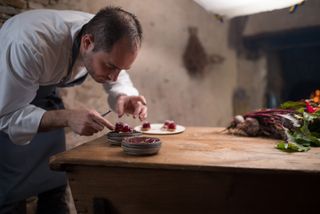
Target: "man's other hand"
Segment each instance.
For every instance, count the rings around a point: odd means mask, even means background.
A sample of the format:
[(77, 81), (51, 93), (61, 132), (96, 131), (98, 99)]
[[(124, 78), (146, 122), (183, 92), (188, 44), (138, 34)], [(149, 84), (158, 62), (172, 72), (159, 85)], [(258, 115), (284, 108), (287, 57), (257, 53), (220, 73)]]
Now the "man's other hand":
[(116, 111), (119, 117), (121, 117), (125, 114), (129, 114), (133, 115), (133, 118), (139, 117), (139, 118), (141, 121), (147, 118), (147, 111), (146, 100), (144, 96), (132, 96), (120, 95), (117, 99), (116, 107)]

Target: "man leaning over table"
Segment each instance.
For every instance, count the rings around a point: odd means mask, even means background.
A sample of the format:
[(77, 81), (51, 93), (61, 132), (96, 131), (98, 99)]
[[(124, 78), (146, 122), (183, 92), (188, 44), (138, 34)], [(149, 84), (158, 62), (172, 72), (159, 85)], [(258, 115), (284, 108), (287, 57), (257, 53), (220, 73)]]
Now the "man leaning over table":
[(89, 74), (97, 82), (102, 84), (109, 95), (108, 100), (111, 107), (121, 116), (126, 113), (138, 117), (142, 120), (147, 116), (146, 100), (134, 87), (126, 71), (130, 68), (137, 56), (142, 41), (142, 31), (140, 23), (133, 14), (116, 7), (105, 7), (95, 15), (77, 11), (39, 10), (28, 11), (15, 16), (5, 22), (0, 31), (0, 180), (0, 213), (13, 213), (13, 209), (17, 203), (31, 196), (38, 195), (37, 213), (69, 213), (65, 200), (66, 177), (64, 173), (51, 171), (48, 166), (48, 157), (65, 150), (65, 142), (64, 127), (69, 127), (76, 133), (82, 135), (91, 135), (106, 128), (113, 129), (113, 125), (96, 111), (92, 109), (64, 109), (62, 101), (56, 93), (57, 87), (68, 87), (81, 84)]

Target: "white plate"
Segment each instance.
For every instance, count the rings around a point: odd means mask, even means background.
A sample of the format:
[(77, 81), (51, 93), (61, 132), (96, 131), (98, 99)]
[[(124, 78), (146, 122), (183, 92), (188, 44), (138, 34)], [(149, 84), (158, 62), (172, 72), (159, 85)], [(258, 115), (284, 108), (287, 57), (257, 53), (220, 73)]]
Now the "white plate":
[(147, 131), (145, 131), (141, 130), (142, 125), (137, 126), (133, 129), (140, 132), (141, 132), (145, 134), (165, 135), (175, 134), (182, 133), (186, 129), (185, 127), (180, 125), (176, 125), (176, 127), (175, 131), (171, 131), (161, 130), (163, 123), (152, 123), (151, 125), (151, 129)]

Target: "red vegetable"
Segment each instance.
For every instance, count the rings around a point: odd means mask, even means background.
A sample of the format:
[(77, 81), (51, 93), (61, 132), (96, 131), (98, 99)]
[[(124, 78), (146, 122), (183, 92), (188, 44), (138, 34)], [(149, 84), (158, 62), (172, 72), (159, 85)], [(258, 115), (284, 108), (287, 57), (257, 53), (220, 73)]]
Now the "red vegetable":
[(306, 107), (306, 111), (309, 113), (314, 113), (316, 110), (316, 108), (312, 107), (308, 101), (305, 101)]

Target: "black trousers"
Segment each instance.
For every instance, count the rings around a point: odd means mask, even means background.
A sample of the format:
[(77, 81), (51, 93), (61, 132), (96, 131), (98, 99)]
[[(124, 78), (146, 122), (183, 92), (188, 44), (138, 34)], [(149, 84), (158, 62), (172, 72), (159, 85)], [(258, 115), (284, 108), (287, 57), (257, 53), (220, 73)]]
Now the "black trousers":
[[(38, 195), (37, 208), (36, 213), (39, 214), (66, 214), (70, 213), (68, 205), (66, 199), (66, 185), (59, 187), (42, 193)], [(25, 214), (26, 212), (26, 200), (25, 200), (11, 204), (8, 204), (1, 207), (0, 208), (0, 214)]]

